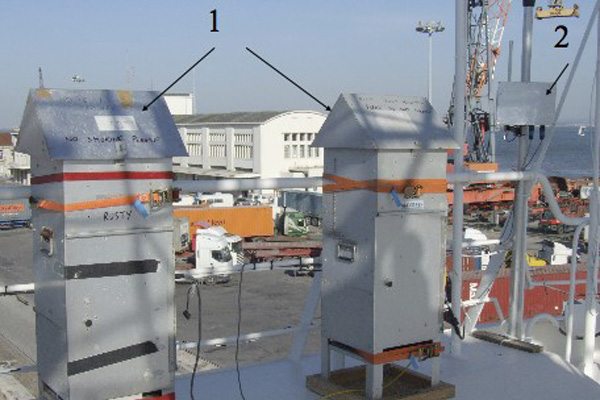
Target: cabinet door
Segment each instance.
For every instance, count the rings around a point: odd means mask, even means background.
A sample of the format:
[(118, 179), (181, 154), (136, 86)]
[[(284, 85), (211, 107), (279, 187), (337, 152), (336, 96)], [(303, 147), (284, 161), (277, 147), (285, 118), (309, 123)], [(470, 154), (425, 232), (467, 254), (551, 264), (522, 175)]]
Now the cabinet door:
[(397, 212), (393, 213), (381, 213), (376, 219), (375, 277), (374, 283), (375, 313), (375, 343), (381, 344), (380, 350), (401, 345), (436, 339), (441, 329), (441, 309), (443, 301), (443, 288), (445, 245), (445, 215), (438, 212)]

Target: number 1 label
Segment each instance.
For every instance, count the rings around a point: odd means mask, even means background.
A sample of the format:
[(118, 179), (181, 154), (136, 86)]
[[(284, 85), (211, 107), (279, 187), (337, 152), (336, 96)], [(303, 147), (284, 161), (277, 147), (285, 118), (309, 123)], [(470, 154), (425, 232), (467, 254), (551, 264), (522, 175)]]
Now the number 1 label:
[(217, 27), (217, 11), (216, 9), (212, 9), (214, 10), (210, 11), (210, 14), (212, 14), (212, 28), (210, 32), (219, 32), (219, 31)]

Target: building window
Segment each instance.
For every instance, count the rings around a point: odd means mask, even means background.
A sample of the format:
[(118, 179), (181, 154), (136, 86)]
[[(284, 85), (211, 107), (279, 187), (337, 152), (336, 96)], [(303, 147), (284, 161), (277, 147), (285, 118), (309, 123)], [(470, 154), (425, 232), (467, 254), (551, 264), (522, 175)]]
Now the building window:
[(285, 145), (284, 148), (284, 158), (289, 159), (290, 157), (290, 145)]
[(301, 158), (305, 158), (305, 147), (307, 146), (302, 145), (298, 146), (300, 147), (300, 152), (299, 157)]
[(293, 145), (292, 148), (292, 158), (298, 158), (298, 147), (297, 145)]
[(297, 141), (297, 136), (299, 136), (295, 133), (293, 134), (292, 135), (292, 141)]
[(308, 133), (307, 136), (307, 140), (310, 142), (314, 141), (313, 140), (313, 135), (312, 133)]
[(284, 141), (289, 141), (290, 139), (290, 134), (288, 133), (286, 134), (284, 134)]
[(304, 141), (305, 139), (305, 135), (304, 133), (300, 133), (300, 141)]
[(308, 157), (311, 158), (313, 157), (313, 149), (312, 147), (308, 147)]
[(320, 152), (319, 150), (320, 150), (317, 146), (315, 149), (315, 157), (319, 157), (320, 153), (319, 155)]

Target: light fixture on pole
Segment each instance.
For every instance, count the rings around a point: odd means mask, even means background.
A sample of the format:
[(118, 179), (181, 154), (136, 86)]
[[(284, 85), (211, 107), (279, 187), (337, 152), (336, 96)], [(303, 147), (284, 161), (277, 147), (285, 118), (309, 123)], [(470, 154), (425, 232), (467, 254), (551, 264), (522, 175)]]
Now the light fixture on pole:
[(417, 32), (424, 33), (428, 34), (429, 38), (429, 42), (428, 46), (429, 50), (428, 61), (428, 99), (431, 104), (432, 101), (432, 41), (432, 37), (434, 33), (444, 32), (445, 28), (440, 21), (436, 22), (430, 21), (423, 24), (420, 20), (416, 30)]

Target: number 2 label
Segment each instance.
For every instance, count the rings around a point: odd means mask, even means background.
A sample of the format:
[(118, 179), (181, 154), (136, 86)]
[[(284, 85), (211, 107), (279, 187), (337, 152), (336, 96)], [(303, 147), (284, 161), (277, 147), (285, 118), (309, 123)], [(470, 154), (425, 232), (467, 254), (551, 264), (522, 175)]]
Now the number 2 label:
[(567, 48), (569, 45), (569, 43), (563, 43), (567, 36), (568, 32), (568, 31), (567, 27), (563, 25), (560, 25), (555, 28), (555, 32), (558, 32), (560, 29), (563, 33), (562, 36), (559, 41), (555, 44), (554, 48)]

